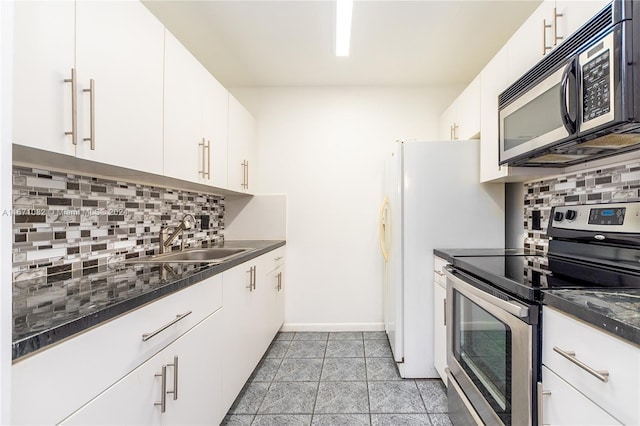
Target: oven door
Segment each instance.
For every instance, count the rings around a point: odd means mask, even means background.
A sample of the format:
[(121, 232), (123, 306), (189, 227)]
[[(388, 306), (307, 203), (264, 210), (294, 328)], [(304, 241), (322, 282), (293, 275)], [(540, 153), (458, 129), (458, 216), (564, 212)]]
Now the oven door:
[(576, 86), (577, 64), (576, 60), (571, 60), (544, 79), (522, 94), (511, 103), (501, 108), (499, 112), (499, 131), (500, 165), (518, 158), (525, 158), (542, 148), (564, 141), (577, 134), (577, 105)]
[(534, 305), (525, 305), (497, 291), (488, 285), (452, 268), (447, 273), (447, 299), (449, 307), (447, 314), (447, 362), (450, 374), (449, 380), (455, 383), (449, 387), (450, 418), (455, 426), (473, 424), (472, 419), (493, 425), (534, 425), (533, 385), (537, 379), (537, 368), (533, 371), (538, 359), (536, 355), (537, 323), (538, 307)]

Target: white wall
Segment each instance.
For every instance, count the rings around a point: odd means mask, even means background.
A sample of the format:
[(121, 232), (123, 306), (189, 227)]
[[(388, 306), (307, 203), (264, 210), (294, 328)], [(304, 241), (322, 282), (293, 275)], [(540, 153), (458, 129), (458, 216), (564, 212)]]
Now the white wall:
[(285, 328), (293, 330), (383, 330), (382, 304), (383, 262), (378, 243), (378, 214), (383, 195), (383, 161), (393, 141), (399, 138), (432, 139), (437, 138), (438, 116), (462, 89), (457, 86), (446, 88), (362, 88), (358, 87), (310, 88), (245, 88), (232, 90), (233, 95), (257, 118), (259, 146), (258, 192), (287, 194), (287, 264)]
[(10, 424), (11, 383), (10, 379), (11, 363), (12, 322), (11, 318), (12, 282), (11, 270), (12, 254), (12, 223), (11, 216), (2, 213), (9, 212), (12, 207), (12, 172), (11, 118), (12, 102), (12, 60), (13, 6), (12, 2), (2, 1), (0, 5), (0, 170), (0, 425)]

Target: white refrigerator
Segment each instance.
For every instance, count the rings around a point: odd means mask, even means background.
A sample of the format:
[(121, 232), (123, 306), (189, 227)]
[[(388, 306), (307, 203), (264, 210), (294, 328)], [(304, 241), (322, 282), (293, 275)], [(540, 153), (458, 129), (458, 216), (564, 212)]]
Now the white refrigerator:
[(464, 141), (396, 141), (386, 163), (386, 192), (380, 214), (380, 236), (382, 253), (385, 260), (385, 288), (384, 321), (392, 351), (401, 376), (405, 378), (439, 378), (434, 365), (433, 283), (434, 274), (433, 261), (435, 248), (504, 248), (504, 184), (480, 184), (480, 140)]

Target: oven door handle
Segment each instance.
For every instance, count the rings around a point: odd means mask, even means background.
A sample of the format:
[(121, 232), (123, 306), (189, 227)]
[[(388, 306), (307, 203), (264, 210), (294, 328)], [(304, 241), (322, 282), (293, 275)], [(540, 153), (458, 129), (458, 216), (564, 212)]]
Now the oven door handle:
[(519, 318), (527, 318), (529, 315), (529, 308), (523, 305), (513, 301), (506, 301), (483, 291), (477, 288), (457, 277), (449, 270), (445, 268), (445, 273), (448, 279), (449, 279), (459, 286), (464, 287), (464, 292), (471, 294), (477, 298), (482, 300), (499, 308)]

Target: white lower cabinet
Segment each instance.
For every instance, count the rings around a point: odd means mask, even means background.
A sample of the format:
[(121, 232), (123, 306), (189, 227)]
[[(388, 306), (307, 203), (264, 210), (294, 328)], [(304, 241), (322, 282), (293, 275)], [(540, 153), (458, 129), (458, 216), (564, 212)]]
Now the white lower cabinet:
[(222, 327), (222, 310), (218, 310), (174, 342), (62, 422), (66, 425), (87, 425), (91, 424), (110, 425), (156, 424), (171, 425), (212, 425), (219, 424), (224, 416), (221, 403), (222, 385), (222, 359), (221, 355)]
[(543, 365), (542, 372), (542, 378), (545, 392), (541, 398), (543, 420), (541, 424), (548, 425), (565, 425), (569, 426), (578, 425), (591, 425), (595, 426), (612, 425), (617, 425), (621, 424), (605, 411), (561, 378)]
[[(562, 413), (562, 418), (556, 418), (551, 414), (566, 410), (573, 410), (570, 397), (564, 398), (563, 394), (556, 394), (552, 384), (543, 379), (542, 386), (544, 391), (552, 392), (544, 400), (553, 401), (543, 405), (543, 409), (549, 411), (548, 424), (600, 424), (617, 424), (640, 425), (640, 348), (552, 308), (545, 306), (543, 310), (543, 340), (542, 363), (547, 370), (552, 372), (589, 402), (615, 419), (615, 422), (591, 423), (584, 423), (580, 420), (583, 413), (576, 408), (576, 417), (568, 417), (570, 413)], [(545, 408), (550, 403), (555, 407), (561, 407), (556, 409)]]
[(224, 272), (223, 277), (224, 330), (223, 339), (223, 410), (228, 410), (269, 346), (284, 321), (283, 277), (284, 265), (274, 266), (274, 258), (281, 257), (280, 261), (284, 260), (283, 249), (278, 249)]
[(447, 353), (446, 336), (446, 280), (442, 268), (448, 263), (443, 259), (438, 257), (434, 257), (434, 296), (433, 300), (434, 324), (434, 365), (439, 375), (445, 384), (447, 384), (445, 369), (447, 366), (446, 351)]

